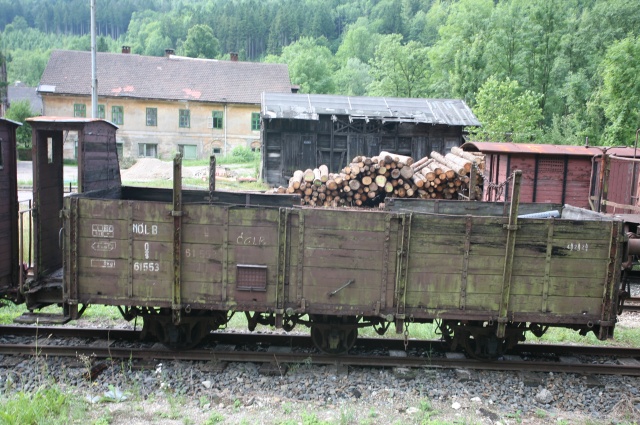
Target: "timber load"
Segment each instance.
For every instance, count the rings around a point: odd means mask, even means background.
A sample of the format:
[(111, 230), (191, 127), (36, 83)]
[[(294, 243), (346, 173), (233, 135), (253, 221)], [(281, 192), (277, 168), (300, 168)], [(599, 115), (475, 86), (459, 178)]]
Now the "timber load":
[[(484, 167), (484, 157), (466, 152), (459, 148), (452, 148), (450, 153), (443, 156), (436, 152), (417, 161), (410, 157), (383, 151), (375, 157), (357, 156), (339, 173), (330, 173), (326, 165), (320, 165), (317, 169), (296, 170), (290, 179), (288, 187), (279, 187), (273, 192), (300, 195), (302, 205), (332, 207), (348, 206), (365, 207), (377, 207), (387, 198), (458, 199), (480, 199), (482, 192), (480, 175)], [(475, 169), (476, 180), (474, 184), (470, 184), (472, 167)], [(472, 194), (470, 198), (470, 187)]]

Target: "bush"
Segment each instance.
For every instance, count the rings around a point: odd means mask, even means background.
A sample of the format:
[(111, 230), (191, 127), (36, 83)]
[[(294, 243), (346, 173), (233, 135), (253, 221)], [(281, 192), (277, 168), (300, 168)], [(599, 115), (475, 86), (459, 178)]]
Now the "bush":
[(231, 156), (236, 160), (242, 162), (247, 163), (259, 160), (260, 156), (260, 152), (256, 151), (256, 152), (252, 151), (249, 147), (243, 147), (239, 146), (234, 148), (231, 153)]
[(135, 158), (129, 157), (119, 158), (120, 169), (127, 169), (131, 167), (137, 162)]

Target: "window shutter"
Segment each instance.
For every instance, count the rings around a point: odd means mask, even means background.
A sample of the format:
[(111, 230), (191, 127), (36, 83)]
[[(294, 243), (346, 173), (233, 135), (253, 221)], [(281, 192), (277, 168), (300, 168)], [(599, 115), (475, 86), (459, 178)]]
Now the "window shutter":
[(213, 117), (211, 116), (209, 116), (207, 120), (207, 128), (213, 129)]

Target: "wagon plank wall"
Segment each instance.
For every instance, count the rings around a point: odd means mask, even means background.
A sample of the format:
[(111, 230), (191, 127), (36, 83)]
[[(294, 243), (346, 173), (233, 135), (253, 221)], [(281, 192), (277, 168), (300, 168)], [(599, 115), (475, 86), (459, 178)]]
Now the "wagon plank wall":
[(0, 292), (17, 285), (18, 245), (18, 230), (17, 226), (18, 208), (16, 166), (16, 145), (15, 132), (19, 124), (0, 118), (0, 192), (3, 198), (0, 202), (0, 252), (4, 253), (0, 257)]
[(79, 178), (80, 191), (86, 192), (96, 190), (119, 188), (121, 183), (117, 151), (116, 134), (113, 128), (105, 122), (99, 121), (94, 121), (86, 124), (78, 135), (79, 157), (79, 161), (85, 163), (78, 166), (81, 171)]
[[(388, 221), (388, 215), (371, 212), (304, 210), (304, 237), (303, 258), (298, 258), (297, 262), (302, 262), (302, 279), (303, 297), (311, 310), (316, 313), (343, 311), (372, 313), (383, 299), (387, 303), (392, 293), (396, 270), (391, 264), (395, 263), (397, 226), (393, 229), (394, 239), (389, 238), (389, 229), (392, 223)], [(388, 302), (390, 308), (392, 303)]]
[(35, 214), (34, 226), (36, 261), (36, 275), (40, 276), (54, 271), (62, 266), (62, 256), (59, 250), (50, 248), (58, 246), (59, 242), (59, 231), (61, 227), (59, 213), (62, 208), (63, 188), (62, 160), (63, 156), (63, 141), (61, 132), (38, 130), (34, 129), (35, 136), (34, 159), (34, 167), (37, 171), (34, 176), (34, 202)]
[[(501, 294), (507, 232), (503, 227), (506, 219), (481, 217), (415, 215), (412, 224), (407, 297), (407, 311), (417, 316), (451, 317), (465, 310), (466, 317), (494, 317), (498, 312)], [(518, 221), (520, 226), (516, 239), (509, 314), (515, 320), (555, 320), (567, 320), (567, 316), (575, 313), (575, 306), (579, 304), (583, 320), (597, 321), (602, 311), (603, 282), (607, 282), (606, 272), (609, 258), (611, 226), (618, 223), (583, 222), (564, 220), (523, 220)]]

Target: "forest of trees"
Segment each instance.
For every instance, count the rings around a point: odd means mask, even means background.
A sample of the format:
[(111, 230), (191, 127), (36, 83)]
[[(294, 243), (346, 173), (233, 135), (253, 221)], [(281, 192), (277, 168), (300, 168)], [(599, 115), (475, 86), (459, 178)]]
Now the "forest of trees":
[[(288, 63), (292, 82), (301, 86), (301, 92), (404, 97), (459, 98), (466, 101), (484, 125), (473, 136), (478, 139), (561, 144), (582, 144), (588, 136), (590, 144), (631, 145), (640, 122), (640, 0), (174, 0), (97, 0), (98, 51), (119, 52), (122, 45), (129, 45), (136, 54), (161, 56), (166, 48), (174, 48), (179, 55), (227, 59), (229, 52), (237, 52), (241, 60)], [(36, 86), (52, 49), (89, 50), (89, 0), (0, 0), (0, 47), (7, 61), (9, 81), (19, 80)]]

